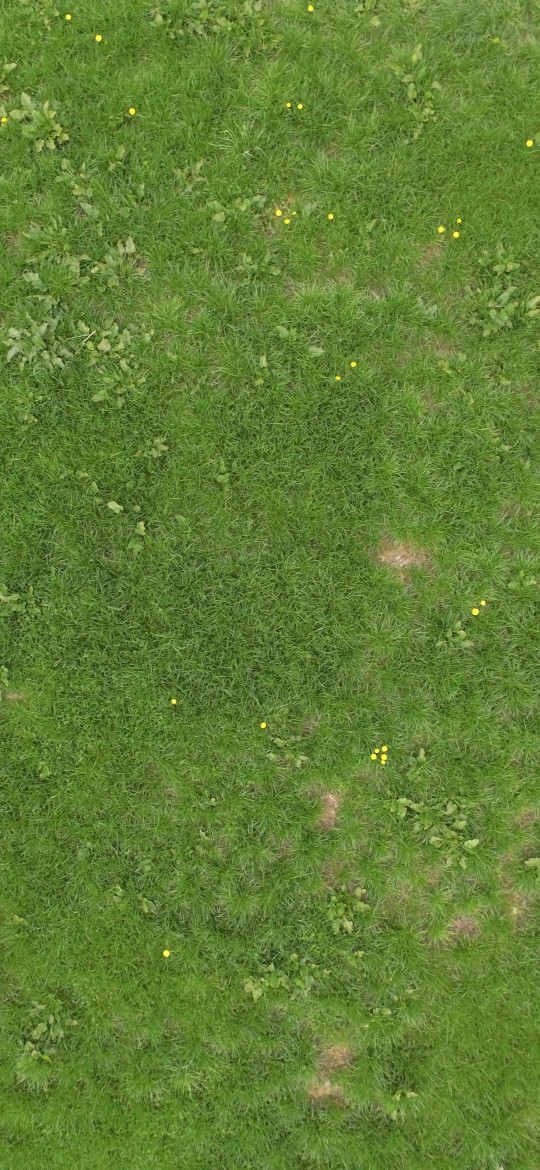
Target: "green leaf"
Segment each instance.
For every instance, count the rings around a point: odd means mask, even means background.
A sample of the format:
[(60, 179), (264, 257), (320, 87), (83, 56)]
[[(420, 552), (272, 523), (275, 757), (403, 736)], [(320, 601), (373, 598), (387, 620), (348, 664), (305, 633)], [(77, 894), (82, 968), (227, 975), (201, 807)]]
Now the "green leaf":
[(473, 839), (463, 843), (463, 847), (466, 849), (471, 850), (477, 847), (479, 843), (479, 839)]
[(311, 356), (316, 357), (320, 356), (324, 353), (324, 349), (320, 347), (314, 346), (309, 346), (308, 352)]
[(116, 514), (123, 512), (123, 506), (119, 505), (116, 501), (112, 501), (107, 502), (107, 507)]
[(276, 330), (280, 337), (285, 339), (289, 337), (289, 330), (286, 328), (282, 326), (278, 326), (277, 325)]
[(540, 871), (540, 857), (536, 857), (526, 860), (524, 864), (528, 868), (536, 868)]

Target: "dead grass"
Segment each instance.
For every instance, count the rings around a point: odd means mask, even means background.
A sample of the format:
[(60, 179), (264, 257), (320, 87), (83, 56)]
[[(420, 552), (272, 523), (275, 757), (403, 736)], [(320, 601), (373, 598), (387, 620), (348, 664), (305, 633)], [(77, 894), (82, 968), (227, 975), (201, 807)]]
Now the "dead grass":
[(7, 701), (24, 701), (26, 697), (23, 693), (19, 692), (3, 692), (2, 698)]
[(521, 811), (516, 820), (517, 825), (522, 829), (526, 829), (538, 822), (540, 819), (540, 809), (526, 809)]
[(428, 265), (438, 259), (442, 256), (443, 247), (441, 241), (434, 241), (426, 246), (419, 261), (419, 267), (424, 270)]
[(424, 566), (430, 564), (430, 554), (425, 550), (420, 548), (414, 543), (397, 542), (385, 537), (382, 544), (382, 548), (376, 556), (380, 563), (395, 568), (402, 582), (408, 579), (407, 570), (412, 566)]
[(301, 733), (304, 738), (306, 738), (312, 734), (320, 723), (322, 718), (319, 716), (314, 716), (308, 718), (303, 724)]
[(477, 937), (480, 931), (480, 927), (478, 921), (471, 915), (464, 914), (457, 917), (451, 922), (448, 929), (451, 937), (455, 939), (464, 938), (471, 939)]
[(324, 1099), (330, 1099), (341, 1105), (345, 1105), (345, 1094), (342, 1087), (327, 1079), (320, 1083), (314, 1083), (308, 1090), (308, 1094), (313, 1101), (320, 1101)]
[(335, 827), (337, 819), (339, 807), (342, 799), (341, 795), (328, 792), (323, 795), (323, 810), (318, 822), (318, 826), (323, 829), (328, 830)]
[(318, 1066), (318, 1072), (319, 1076), (324, 1077), (330, 1072), (337, 1071), (351, 1065), (354, 1060), (354, 1052), (351, 1046), (346, 1043), (335, 1043), (328, 1046), (320, 1045), (320, 1050)]

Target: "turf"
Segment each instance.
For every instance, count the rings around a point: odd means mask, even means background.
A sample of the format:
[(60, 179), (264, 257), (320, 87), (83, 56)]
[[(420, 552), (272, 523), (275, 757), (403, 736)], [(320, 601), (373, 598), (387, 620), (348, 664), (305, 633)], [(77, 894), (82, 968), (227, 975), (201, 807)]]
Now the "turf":
[(538, 217), (540, 10), (534, 0), (390, 0), (289, 2), (175, 0), (158, 10), (123, 0), (57, 9), (54, 0), (5, 0), (1, 15), (0, 172), (2, 209), (0, 595), (1, 943), (0, 1170), (518, 1170), (540, 1166), (539, 925), (540, 920), (538, 396), (540, 294)]

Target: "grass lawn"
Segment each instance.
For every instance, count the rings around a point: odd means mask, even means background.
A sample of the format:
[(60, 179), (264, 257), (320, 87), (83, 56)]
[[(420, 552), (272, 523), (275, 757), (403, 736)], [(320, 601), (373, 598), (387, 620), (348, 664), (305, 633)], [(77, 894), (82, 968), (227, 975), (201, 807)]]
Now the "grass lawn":
[(0, 499), (0, 1170), (540, 1170), (540, 697), (539, 373), (540, 369), (540, 7), (537, 0), (254, 0), (87, 1), (5, 0), (0, 15), (0, 417), (2, 488)]

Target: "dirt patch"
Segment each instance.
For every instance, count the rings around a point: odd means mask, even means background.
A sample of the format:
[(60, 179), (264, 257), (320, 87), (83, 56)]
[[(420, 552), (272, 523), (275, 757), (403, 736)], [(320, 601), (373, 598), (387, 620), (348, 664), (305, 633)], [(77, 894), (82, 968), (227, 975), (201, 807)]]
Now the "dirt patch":
[(419, 261), (419, 267), (422, 269), (426, 268), (428, 265), (441, 257), (443, 249), (441, 242), (435, 241), (426, 246)]
[(7, 701), (24, 701), (26, 697), (23, 693), (19, 692), (3, 692), (2, 698)]
[(342, 1087), (333, 1083), (327, 1079), (322, 1082), (313, 1084), (308, 1090), (308, 1094), (313, 1101), (319, 1101), (325, 1099), (330, 1099), (341, 1105), (345, 1104), (345, 1094)]
[(430, 563), (430, 557), (428, 553), (413, 543), (395, 542), (385, 538), (382, 549), (376, 556), (380, 563), (396, 569), (401, 580), (406, 580), (408, 576), (407, 570), (412, 566), (423, 566)]
[(337, 1043), (320, 1049), (320, 1054), (318, 1070), (320, 1076), (326, 1076), (328, 1072), (336, 1071), (349, 1066), (354, 1060), (354, 1051), (350, 1045), (343, 1043)]
[(317, 823), (320, 828), (328, 830), (336, 826), (337, 817), (342, 798), (341, 795), (328, 792), (323, 795), (323, 809), (320, 817)]
[(451, 922), (449, 926), (449, 933), (451, 938), (465, 938), (469, 939), (475, 937), (479, 934), (480, 928), (476, 919), (469, 915), (461, 915)]
[(521, 829), (526, 829), (538, 822), (540, 819), (540, 809), (526, 809), (521, 812), (516, 819), (516, 822)]

